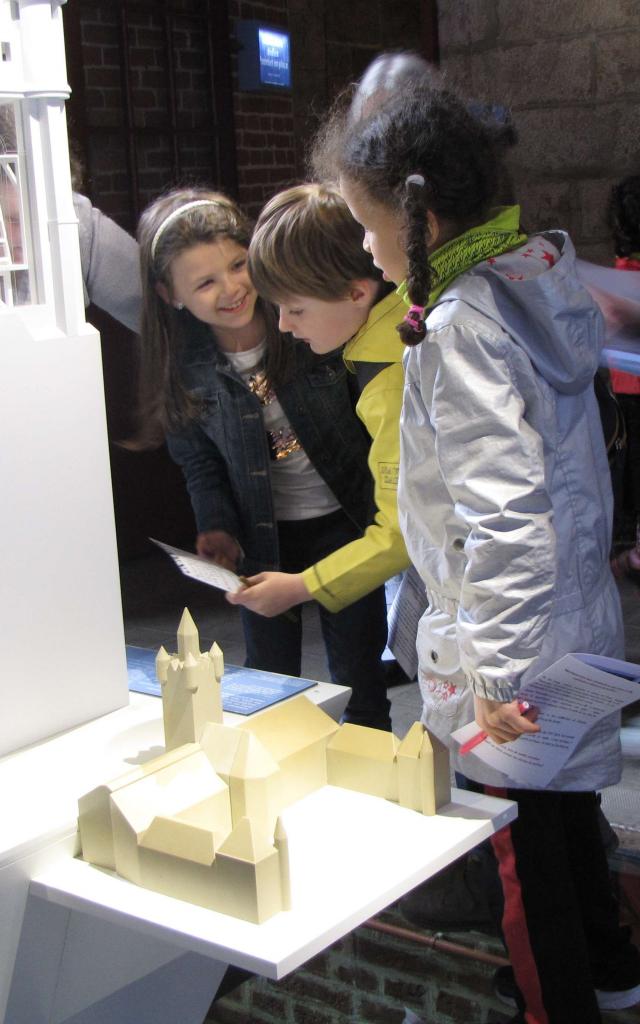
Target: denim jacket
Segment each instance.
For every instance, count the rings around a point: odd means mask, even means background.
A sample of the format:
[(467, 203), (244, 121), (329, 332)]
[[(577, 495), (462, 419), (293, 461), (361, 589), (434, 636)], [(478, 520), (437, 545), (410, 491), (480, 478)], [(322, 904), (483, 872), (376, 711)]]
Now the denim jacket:
[[(180, 360), (183, 385), (203, 403), (200, 417), (184, 429), (167, 437), (170, 454), (183, 470), (199, 531), (224, 530), (237, 539), (245, 554), (240, 570), (247, 574), (279, 568), (278, 539), (270, 481), (270, 451), (258, 397), (252, 393), (219, 349), (209, 331), (195, 329)], [(276, 389), (277, 397), (307, 456), (353, 522), (363, 531), (373, 515), (373, 482), (367, 465), (368, 439), (355, 413), (346, 369), (340, 352), (321, 357), (314, 355), (303, 342), (294, 344), (295, 368), (288, 382)]]

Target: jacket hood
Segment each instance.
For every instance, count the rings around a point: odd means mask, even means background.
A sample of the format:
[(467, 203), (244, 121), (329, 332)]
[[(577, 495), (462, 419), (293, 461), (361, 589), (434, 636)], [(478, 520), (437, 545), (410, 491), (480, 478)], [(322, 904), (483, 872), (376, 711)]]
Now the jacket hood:
[(561, 231), (550, 231), (532, 237), (521, 247), (481, 263), (455, 280), (436, 302), (434, 309), (447, 302), (459, 300), (500, 324), (527, 354), (538, 373), (559, 392), (573, 395), (584, 391), (591, 382), (597, 369), (604, 338), (604, 324), (600, 310), (577, 277), (575, 250), (567, 234)]
[(347, 365), (360, 361), (383, 362), (402, 362), (406, 348), (396, 330), (397, 325), (401, 323), (406, 311), (406, 306), (402, 298), (392, 291), (373, 305), (365, 323), (353, 338), (348, 341), (344, 349), (344, 358)]

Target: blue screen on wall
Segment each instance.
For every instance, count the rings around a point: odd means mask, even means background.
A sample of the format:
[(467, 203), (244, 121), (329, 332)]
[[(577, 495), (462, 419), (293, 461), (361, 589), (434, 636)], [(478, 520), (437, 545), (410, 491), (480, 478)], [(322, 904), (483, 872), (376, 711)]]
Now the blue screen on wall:
[(238, 44), (238, 85), (241, 90), (256, 91), (278, 89), (287, 90), (291, 88), (292, 77), (291, 70), (290, 36), (288, 31), (275, 26), (267, 25), (256, 20), (240, 20), (235, 23), (236, 37)]
[(279, 32), (270, 28), (259, 27), (258, 31), (260, 74), (260, 79), (263, 84), (288, 88), (291, 83), (289, 47), (289, 33)]

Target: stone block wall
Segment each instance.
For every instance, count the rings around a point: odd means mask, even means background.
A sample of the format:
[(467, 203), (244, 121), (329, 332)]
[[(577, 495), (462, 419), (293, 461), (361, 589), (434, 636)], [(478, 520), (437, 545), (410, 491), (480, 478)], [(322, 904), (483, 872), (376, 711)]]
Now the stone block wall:
[(581, 257), (608, 264), (614, 257), (605, 215), (610, 187), (626, 175), (640, 173), (640, 3), (632, 0), (470, 0), (438, 0), (441, 67), (451, 82), (468, 96), (510, 107), (521, 139), (509, 158), (516, 193), (522, 204), (525, 223), (532, 227), (560, 226), (569, 229)]

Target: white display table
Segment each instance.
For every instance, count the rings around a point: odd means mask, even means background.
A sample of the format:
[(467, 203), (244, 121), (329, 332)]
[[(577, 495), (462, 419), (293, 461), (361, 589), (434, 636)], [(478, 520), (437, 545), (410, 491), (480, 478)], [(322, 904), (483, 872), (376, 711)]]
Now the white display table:
[[(227, 965), (237, 965), (277, 980), (483, 840), (515, 817), (515, 804), (454, 789), (452, 802), (433, 818), (363, 794), (326, 787), (283, 812), (289, 840), (293, 910), (278, 914), (259, 926), (136, 887), (115, 875), (77, 859), (77, 796), (162, 751), (161, 703), (155, 698), (133, 694), (130, 706), (0, 761), (0, 786), (7, 799), (0, 851), (0, 1019), (11, 1024), (201, 1024)], [(334, 714), (343, 708), (349, 691), (331, 684), (320, 684), (306, 694)]]

